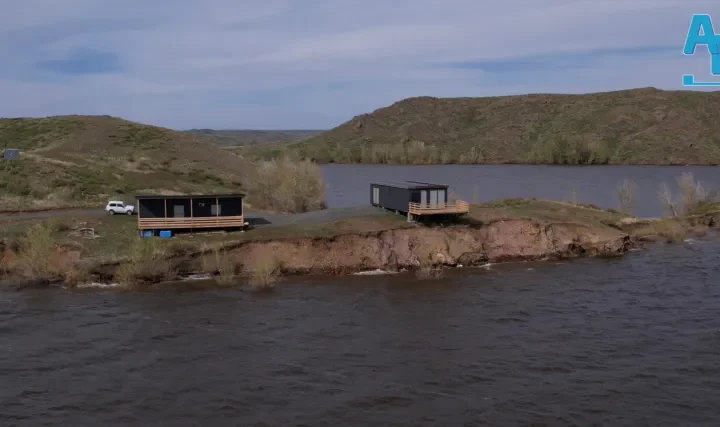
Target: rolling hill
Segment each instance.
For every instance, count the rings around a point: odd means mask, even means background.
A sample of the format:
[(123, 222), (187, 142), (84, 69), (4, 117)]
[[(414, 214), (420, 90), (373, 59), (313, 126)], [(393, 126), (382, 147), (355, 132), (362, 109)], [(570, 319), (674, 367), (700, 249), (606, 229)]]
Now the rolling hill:
[(159, 127), (144, 125), (109, 116), (56, 116), (44, 118), (14, 118), (0, 119), (0, 148), (12, 147), (22, 149), (21, 159), (12, 161), (0, 159), (0, 210), (10, 210), (89, 206), (103, 207), (109, 198), (130, 199), (134, 194), (159, 192), (170, 193), (234, 192), (242, 190), (249, 163), (200, 137)]
[(368, 114), (357, 116), (333, 129), (305, 140), (269, 147), (253, 147), (239, 151), (253, 157), (272, 157), (281, 154), (292, 154), (324, 163), (472, 163), (611, 164), (705, 164), (720, 165), (720, 92), (665, 91), (652, 88), (630, 90), (576, 95), (542, 94), (473, 98), (445, 98), (419, 97), (406, 99)]
[(317, 135), (323, 132), (322, 130), (223, 130), (201, 129), (192, 129), (184, 132), (201, 136), (222, 146), (237, 146), (284, 143), (299, 140)]

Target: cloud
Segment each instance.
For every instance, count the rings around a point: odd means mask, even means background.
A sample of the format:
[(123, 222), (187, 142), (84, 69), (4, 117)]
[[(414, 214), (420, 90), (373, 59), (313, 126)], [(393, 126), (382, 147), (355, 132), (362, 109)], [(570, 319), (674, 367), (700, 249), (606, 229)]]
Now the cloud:
[(681, 74), (695, 73), (699, 79), (709, 80), (710, 58), (702, 49), (692, 58), (681, 54), (692, 13), (720, 14), (720, 4), (715, 0), (455, 0), (214, 0), (132, 0), (109, 2), (102, 0), (23, 0), (3, 9), (0, 24), (0, 116), (38, 116), (56, 114), (107, 114), (180, 129), (195, 127), (246, 128), (325, 128), (409, 96), (487, 96), (533, 92), (587, 92), (649, 86), (681, 90)]

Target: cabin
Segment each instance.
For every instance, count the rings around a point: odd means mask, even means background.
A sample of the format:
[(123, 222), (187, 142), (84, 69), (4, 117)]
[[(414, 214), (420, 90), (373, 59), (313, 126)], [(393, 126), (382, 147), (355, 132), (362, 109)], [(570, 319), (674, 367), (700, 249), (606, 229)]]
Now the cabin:
[(159, 235), (163, 237), (171, 236), (174, 232), (183, 231), (222, 229), (241, 229), (245, 227), (243, 203), (245, 194), (192, 195), (136, 195), (136, 206), (138, 229), (142, 236)]
[(462, 201), (450, 201), (448, 194), (449, 186), (416, 181), (406, 181), (402, 182), (370, 183), (371, 193), (371, 205), (400, 213), (407, 214), (409, 222), (418, 217), (427, 217), (441, 215), (453, 215), (457, 216), (469, 213), (469, 203)]

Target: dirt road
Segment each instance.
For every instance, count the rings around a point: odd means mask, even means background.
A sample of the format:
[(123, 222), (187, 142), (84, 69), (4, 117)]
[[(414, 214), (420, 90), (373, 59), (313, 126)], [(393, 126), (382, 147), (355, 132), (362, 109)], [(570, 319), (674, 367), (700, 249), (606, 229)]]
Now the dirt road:
[[(338, 208), (315, 211), (298, 214), (277, 214), (254, 211), (246, 209), (245, 214), (246, 220), (254, 227), (289, 226), (294, 225), (302, 225), (341, 220), (361, 216), (378, 216), (387, 214), (384, 210), (370, 206), (359, 206), (361, 207)], [(4, 214), (0, 214), (0, 221), (5, 221), (53, 218), (51, 217), (77, 216), (108, 215), (103, 209), (75, 209), (73, 210), (57, 210)]]

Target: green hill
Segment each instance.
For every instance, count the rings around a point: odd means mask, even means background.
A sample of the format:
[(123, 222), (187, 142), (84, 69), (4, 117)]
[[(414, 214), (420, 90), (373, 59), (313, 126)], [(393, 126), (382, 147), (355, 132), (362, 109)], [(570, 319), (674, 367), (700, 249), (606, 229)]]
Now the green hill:
[(201, 129), (192, 129), (184, 132), (191, 134), (201, 136), (222, 146), (237, 146), (267, 144), (274, 144), (290, 142), (314, 136), (324, 132), (321, 130), (223, 130)]
[(421, 97), (406, 99), (368, 114), (360, 115), (333, 129), (305, 140), (265, 148), (254, 147), (238, 151), (248, 156), (271, 157), (284, 153), (297, 155), (324, 163), (509, 163), (582, 164), (720, 164), (720, 92), (665, 91), (651, 88), (577, 95), (541, 94), (474, 98), (443, 98)]
[(20, 160), (0, 160), (0, 210), (36, 209), (61, 207), (90, 206), (103, 207), (109, 198), (129, 199), (136, 193), (174, 193), (232, 192), (242, 190), (249, 163), (212, 143), (199, 137), (158, 127), (144, 125), (108, 116), (57, 116), (44, 118), (18, 118), (0, 119), (0, 148), (19, 148), (22, 153)]

